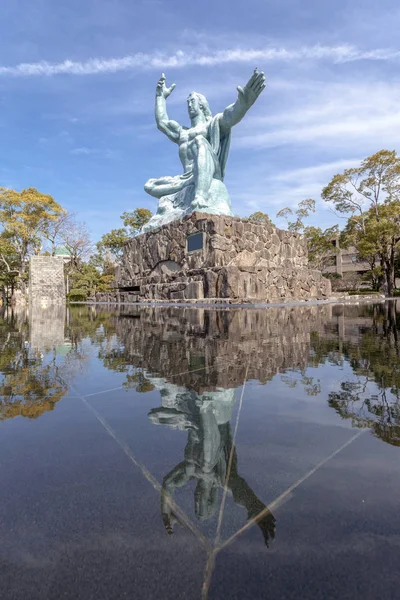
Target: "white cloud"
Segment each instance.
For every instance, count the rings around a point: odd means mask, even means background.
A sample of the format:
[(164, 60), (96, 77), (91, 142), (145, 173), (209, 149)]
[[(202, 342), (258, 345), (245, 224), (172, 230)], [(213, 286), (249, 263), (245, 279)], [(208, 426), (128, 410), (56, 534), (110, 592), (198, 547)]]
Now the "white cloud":
[(398, 145), (400, 130), (400, 106), (398, 100), (400, 93), (400, 83), (365, 82), (347, 81), (340, 84), (330, 84), (326, 82), (314, 82), (314, 87), (303, 93), (300, 85), (296, 98), (296, 108), (293, 110), (293, 100), (289, 97), (294, 93), (288, 90), (288, 102), (282, 92), (282, 107), (278, 107), (271, 115), (260, 117), (249, 116), (244, 127), (239, 129), (236, 143), (243, 148), (269, 148), (287, 145), (294, 146), (306, 146), (310, 148), (344, 148), (347, 153), (357, 151), (361, 148), (363, 153), (373, 152), (385, 147), (393, 148)]
[(71, 150), (70, 153), (74, 155), (87, 155), (95, 153), (96, 151), (92, 149), (85, 147), (78, 147)]
[[(242, 215), (247, 215), (256, 210), (260, 210), (269, 214), (272, 220), (276, 220), (276, 214), (281, 208), (288, 206), (294, 208), (302, 200), (313, 197), (317, 202), (317, 212), (311, 216), (309, 222), (325, 228), (336, 223), (342, 224), (340, 218), (333, 213), (329, 205), (320, 199), (322, 189), (334, 175), (348, 168), (358, 165), (364, 156), (362, 154), (359, 158), (354, 157), (348, 159), (336, 160), (302, 168), (287, 168), (283, 166), (275, 172), (265, 173), (260, 162), (256, 162), (249, 173), (247, 168), (246, 176), (248, 184), (243, 188), (243, 173), (231, 179), (229, 188), (235, 213), (240, 206)], [(278, 226), (285, 227), (285, 220), (277, 220)]]
[(344, 44), (333, 46), (316, 45), (293, 48), (268, 46), (259, 48), (243, 48), (239, 47), (211, 52), (197, 51), (184, 51), (180, 50), (172, 54), (168, 54), (159, 52), (151, 54), (145, 53), (138, 53), (118, 58), (94, 58), (84, 61), (75, 61), (67, 60), (57, 63), (43, 61), (32, 63), (24, 63), (14, 66), (0, 66), (0, 76), (30, 77), (35, 76), (53, 76), (62, 74), (79, 75), (90, 75), (106, 73), (113, 73), (130, 70), (177, 68), (196, 65), (207, 66), (213, 66), (231, 63), (240, 63), (249, 62), (255, 64), (260, 61), (265, 62), (278, 61), (289, 62), (305, 60), (325, 60), (337, 63), (365, 60), (370, 61), (391, 61), (400, 59), (400, 50), (388, 48), (376, 48), (368, 50), (362, 50), (352, 45)]

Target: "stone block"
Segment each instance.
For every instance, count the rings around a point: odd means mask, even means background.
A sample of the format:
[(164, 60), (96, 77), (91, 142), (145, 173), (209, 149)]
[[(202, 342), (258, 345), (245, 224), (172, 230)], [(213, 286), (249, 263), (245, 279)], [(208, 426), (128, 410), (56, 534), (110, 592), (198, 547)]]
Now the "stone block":
[(66, 301), (66, 294), (64, 274), (64, 261), (62, 257), (44, 256), (33, 256), (30, 258), (29, 281), (29, 301), (32, 306), (38, 306), (45, 308), (53, 304), (64, 304)]
[(184, 295), (185, 299), (203, 299), (204, 297), (204, 287), (202, 279), (201, 281), (190, 281), (184, 291)]

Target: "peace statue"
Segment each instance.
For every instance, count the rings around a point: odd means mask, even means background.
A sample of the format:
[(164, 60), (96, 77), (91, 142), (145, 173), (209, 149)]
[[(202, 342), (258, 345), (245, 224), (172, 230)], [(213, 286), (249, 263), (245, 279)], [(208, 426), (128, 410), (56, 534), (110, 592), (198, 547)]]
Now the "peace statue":
[(175, 121), (169, 119), (166, 106), (166, 100), (175, 88), (175, 83), (167, 88), (165, 74), (161, 75), (156, 88), (155, 117), (158, 129), (179, 146), (179, 156), (184, 170), (183, 174), (173, 177), (169, 176), (148, 180), (145, 185), (145, 191), (159, 200), (157, 212), (143, 228), (142, 232), (149, 230), (196, 211), (205, 212), (213, 214), (232, 215), (230, 199), (226, 186), (223, 182), (229, 150), (232, 127), (241, 121), (244, 116), (257, 99), (266, 86), (264, 72), (259, 72), (256, 68), (246, 85), (238, 88), (238, 99), (222, 112), (213, 117), (207, 99), (201, 93), (193, 92), (188, 97), (188, 110), (191, 123), (190, 127), (181, 126)]

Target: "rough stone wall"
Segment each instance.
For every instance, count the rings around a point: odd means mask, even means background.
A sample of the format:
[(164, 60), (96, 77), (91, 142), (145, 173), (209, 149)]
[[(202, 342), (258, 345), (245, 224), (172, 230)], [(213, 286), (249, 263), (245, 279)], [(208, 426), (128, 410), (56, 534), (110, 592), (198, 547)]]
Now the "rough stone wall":
[[(189, 216), (129, 240), (124, 247), (123, 263), (116, 273), (116, 292), (108, 295), (100, 294), (95, 299), (100, 302), (128, 303), (143, 300), (170, 301), (212, 299), (226, 299), (235, 302), (272, 302), (304, 300), (315, 298), (323, 299), (329, 296), (331, 291), (330, 281), (324, 278), (321, 273), (307, 267), (307, 247), (305, 238), (298, 234), (280, 230), (269, 224), (260, 224), (233, 217), (194, 213)], [(187, 244), (188, 236), (199, 232), (203, 233), (203, 249), (188, 253)]]
[[(120, 283), (129, 282), (135, 278), (163, 274), (163, 261), (174, 261), (183, 271), (203, 268), (225, 267), (290, 268), (307, 268), (307, 248), (305, 239), (301, 235), (278, 229), (271, 224), (258, 224), (254, 222), (234, 217), (213, 215), (196, 212), (180, 220), (174, 221), (158, 229), (141, 235), (126, 242), (124, 250), (123, 265), (119, 274)], [(187, 237), (198, 232), (204, 232), (204, 250), (187, 253)]]
[(66, 303), (64, 272), (64, 262), (62, 257), (40, 256), (32, 256), (30, 260), (29, 289), (29, 303), (35, 307), (39, 306), (44, 308), (54, 303)]

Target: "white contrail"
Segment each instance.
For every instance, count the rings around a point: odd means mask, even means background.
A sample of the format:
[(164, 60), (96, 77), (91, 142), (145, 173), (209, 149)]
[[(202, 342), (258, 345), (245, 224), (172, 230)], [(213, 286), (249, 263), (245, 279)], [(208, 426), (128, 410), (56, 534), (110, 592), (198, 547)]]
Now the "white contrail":
[(74, 61), (68, 60), (58, 63), (43, 61), (32, 63), (23, 63), (13, 66), (0, 66), (0, 76), (28, 77), (39, 76), (53, 76), (62, 74), (77, 75), (89, 75), (113, 73), (129, 70), (180, 68), (195, 65), (212, 66), (230, 63), (240, 63), (249, 62), (254, 64), (277, 61), (291, 62), (302, 60), (326, 60), (338, 63), (364, 60), (373, 61), (392, 61), (400, 58), (400, 50), (392, 49), (382, 49), (362, 50), (350, 45), (328, 46), (317, 45), (300, 47), (296, 49), (287, 49), (283, 47), (247, 48), (236, 48), (206, 53), (193, 51), (189, 52), (180, 50), (173, 54), (157, 53), (152, 54), (138, 53), (119, 58), (92, 58), (85, 61)]

